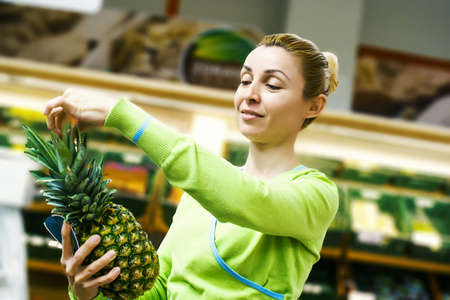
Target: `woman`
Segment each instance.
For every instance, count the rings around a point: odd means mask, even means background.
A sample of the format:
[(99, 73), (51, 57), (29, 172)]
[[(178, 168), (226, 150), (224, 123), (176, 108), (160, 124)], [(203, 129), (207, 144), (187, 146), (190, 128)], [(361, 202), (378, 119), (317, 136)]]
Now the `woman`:
[[(234, 98), (235, 107), (240, 130), (250, 141), (248, 160), (242, 168), (237, 168), (196, 144), (192, 139), (171, 130), (125, 99), (117, 100), (68, 90), (61, 96), (49, 101), (44, 109), (49, 129), (60, 134), (62, 120), (66, 114), (76, 119), (81, 127), (102, 126), (115, 127), (144, 150), (147, 154), (163, 171), (172, 185), (182, 188), (185, 192), (175, 215), (169, 232), (158, 250), (161, 266), (160, 276), (154, 287), (144, 295), (142, 299), (297, 299), (313, 265), (318, 259), (325, 233), (337, 210), (338, 198), (336, 187), (324, 174), (301, 165), (294, 151), (294, 144), (300, 130), (308, 126), (326, 105), (327, 97), (337, 87), (337, 58), (329, 53), (321, 53), (312, 42), (291, 34), (279, 34), (265, 37), (257, 48), (248, 55), (241, 72), (241, 81)], [(72, 297), (79, 299), (105, 299), (98, 291), (98, 287), (114, 280), (119, 273), (114, 269), (104, 277), (94, 278), (91, 276), (114, 258), (105, 256), (87, 267), (80, 266), (82, 261), (98, 242), (93, 236), (73, 256), (68, 234), (69, 226), (64, 226), (63, 233), (65, 241), (61, 260), (68, 278)]]

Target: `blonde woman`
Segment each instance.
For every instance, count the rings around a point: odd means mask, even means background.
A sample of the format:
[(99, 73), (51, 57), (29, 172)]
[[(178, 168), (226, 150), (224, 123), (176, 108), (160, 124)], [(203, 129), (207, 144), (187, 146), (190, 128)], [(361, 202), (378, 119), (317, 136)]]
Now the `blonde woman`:
[[(154, 287), (139, 299), (298, 299), (312, 266), (318, 261), (325, 233), (337, 210), (338, 196), (336, 186), (323, 173), (302, 165), (294, 151), (294, 144), (300, 131), (310, 124), (324, 109), (328, 97), (337, 87), (337, 59), (332, 53), (323, 53), (311, 42), (292, 34), (278, 34), (265, 37), (246, 59), (241, 72), (241, 81), (234, 98), (235, 109), (240, 131), (250, 142), (249, 154), (244, 167), (238, 168), (195, 143), (192, 138), (174, 131), (125, 99), (111, 99), (68, 89), (62, 96), (49, 101), (44, 109), (49, 129), (59, 134), (65, 114), (75, 118), (81, 127), (100, 126), (114, 127), (144, 150), (149, 157), (162, 169), (171, 184), (185, 191), (173, 220), (172, 226), (158, 250), (161, 266), (160, 276)], [(103, 277), (95, 278), (91, 276), (114, 258), (105, 256), (88, 266), (82, 266), (81, 262), (97, 244), (93, 236), (73, 256), (67, 226), (63, 230), (64, 243), (61, 261), (67, 274), (71, 299), (107, 299), (98, 291), (98, 287), (114, 280), (119, 273), (115, 268)]]

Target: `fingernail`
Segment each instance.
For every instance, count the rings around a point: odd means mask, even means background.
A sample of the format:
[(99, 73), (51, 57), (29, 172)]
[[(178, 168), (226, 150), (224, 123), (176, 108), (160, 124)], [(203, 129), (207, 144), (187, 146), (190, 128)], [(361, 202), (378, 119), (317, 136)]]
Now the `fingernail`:
[(120, 267), (116, 267), (111, 270), (112, 274), (112, 275), (116, 275), (120, 273)]
[(92, 243), (98, 243), (100, 241), (100, 237), (97, 235), (93, 235), (92, 237), (91, 235), (91, 239)]
[(109, 258), (113, 258), (116, 254), (117, 253), (113, 250), (109, 250), (111, 251), (108, 251), (107, 255)]

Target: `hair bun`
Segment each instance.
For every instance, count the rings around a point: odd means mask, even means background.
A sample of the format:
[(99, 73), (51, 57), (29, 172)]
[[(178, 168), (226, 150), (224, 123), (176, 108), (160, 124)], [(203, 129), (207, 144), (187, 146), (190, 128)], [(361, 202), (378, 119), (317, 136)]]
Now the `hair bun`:
[(323, 56), (324, 55), (328, 62), (328, 70), (329, 74), (328, 83), (328, 94), (329, 94), (333, 93), (336, 89), (338, 85), (339, 80), (338, 79), (338, 70), (339, 72), (338, 60), (337, 56), (332, 53), (328, 52), (323, 52)]

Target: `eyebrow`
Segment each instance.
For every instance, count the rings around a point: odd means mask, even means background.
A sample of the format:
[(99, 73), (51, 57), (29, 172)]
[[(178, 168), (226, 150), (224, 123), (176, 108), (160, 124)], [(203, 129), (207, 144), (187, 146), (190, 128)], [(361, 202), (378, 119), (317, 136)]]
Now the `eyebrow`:
[[(277, 69), (268, 69), (264, 70), (264, 73), (267, 74), (275, 73), (279, 73), (283, 74), (286, 78), (290, 80), (289, 76), (287, 76), (287, 74), (281, 70)], [(252, 72), (252, 68), (248, 66), (244, 65), (243, 68), (245, 68), (247, 71)]]

